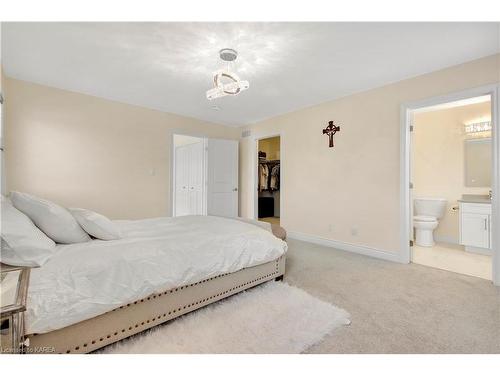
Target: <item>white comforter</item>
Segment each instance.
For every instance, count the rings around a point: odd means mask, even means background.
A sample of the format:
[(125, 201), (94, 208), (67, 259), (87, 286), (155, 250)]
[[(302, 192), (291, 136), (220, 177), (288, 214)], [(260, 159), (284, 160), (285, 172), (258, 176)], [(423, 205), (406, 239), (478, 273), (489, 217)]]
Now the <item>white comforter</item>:
[(89, 242), (69, 245), (60, 245), (55, 255), (39, 269), (32, 269), (26, 315), (26, 333), (42, 333), (58, 329), (104, 313), (124, 304), (143, 298), (152, 293), (200, 281), (207, 278), (275, 260), (286, 252), (287, 245), (270, 232), (256, 225), (241, 221), (212, 216), (187, 216), (175, 218), (162, 218), (131, 221), (116, 221), (124, 235), (124, 239), (113, 241), (94, 240)]

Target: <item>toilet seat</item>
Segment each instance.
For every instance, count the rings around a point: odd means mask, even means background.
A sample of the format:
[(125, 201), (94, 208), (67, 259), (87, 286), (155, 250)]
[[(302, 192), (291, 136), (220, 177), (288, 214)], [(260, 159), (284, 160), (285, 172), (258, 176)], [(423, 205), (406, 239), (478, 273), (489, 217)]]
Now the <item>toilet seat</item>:
[(418, 215), (413, 217), (414, 221), (423, 222), (435, 222), (438, 220), (435, 217), (422, 215)]

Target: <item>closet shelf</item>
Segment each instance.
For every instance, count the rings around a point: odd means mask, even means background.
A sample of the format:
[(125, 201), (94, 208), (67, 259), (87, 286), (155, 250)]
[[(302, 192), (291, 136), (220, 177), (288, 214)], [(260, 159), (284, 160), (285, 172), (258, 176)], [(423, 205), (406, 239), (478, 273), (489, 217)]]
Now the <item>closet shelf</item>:
[(259, 164), (279, 164), (280, 162), (280, 160), (259, 160)]

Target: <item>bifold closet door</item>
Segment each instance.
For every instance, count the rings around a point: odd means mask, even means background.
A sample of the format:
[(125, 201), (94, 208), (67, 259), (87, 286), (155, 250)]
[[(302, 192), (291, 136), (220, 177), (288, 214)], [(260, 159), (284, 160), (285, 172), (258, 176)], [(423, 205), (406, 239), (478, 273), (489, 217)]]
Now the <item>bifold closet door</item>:
[(204, 215), (203, 198), (203, 194), (204, 190), (203, 186), (205, 165), (204, 162), (204, 157), (205, 147), (203, 142), (193, 144), (189, 145), (189, 169), (188, 184), (189, 188), (188, 195), (188, 201), (189, 211), (191, 215)]
[(179, 146), (175, 148), (175, 187), (176, 191), (175, 200), (175, 216), (194, 215), (200, 215), (204, 214), (203, 194), (203, 186), (205, 165), (204, 156), (204, 142), (199, 142), (191, 144)]
[(234, 217), (238, 216), (238, 141), (217, 139), (208, 139), (207, 168), (208, 187), (207, 198), (207, 211), (208, 215)]

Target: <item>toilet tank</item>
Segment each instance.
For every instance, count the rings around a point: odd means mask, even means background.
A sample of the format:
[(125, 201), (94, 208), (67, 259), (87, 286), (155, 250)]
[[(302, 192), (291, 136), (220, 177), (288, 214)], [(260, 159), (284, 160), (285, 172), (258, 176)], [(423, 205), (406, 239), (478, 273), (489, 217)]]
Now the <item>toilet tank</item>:
[(414, 216), (429, 216), (434, 217), (440, 220), (444, 215), (447, 203), (447, 200), (443, 198), (414, 198)]

